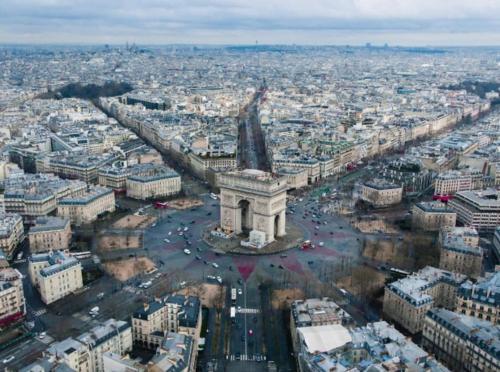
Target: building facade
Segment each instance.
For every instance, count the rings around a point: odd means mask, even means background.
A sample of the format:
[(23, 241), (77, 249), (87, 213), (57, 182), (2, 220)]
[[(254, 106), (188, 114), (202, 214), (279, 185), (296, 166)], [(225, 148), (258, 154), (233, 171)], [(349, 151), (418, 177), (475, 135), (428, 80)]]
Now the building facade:
[(457, 213), (457, 221), (461, 223), (465, 226), (475, 227), (480, 232), (489, 232), (493, 233), (496, 227), (500, 225), (500, 191), (491, 189), (480, 191), (467, 191), (457, 192), (454, 198), (448, 202), (451, 209)]
[(157, 198), (175, 195), (181, 191), (181, 179), (180, 175), (171, 169), (162, 165), (148, 164), (135, 166), (127, 178), (126, 183), (126, 192), (128, 197), (145, 200), (151, 198)]
[(26, 307), (22, 279), (22, 274), (16, 269), (8, 267), (0, 269), (0, 328), (3, 328), (20, 319), (26, 314)]
[(483, 371), (500, 371), (500, 327), (495, 326), (491, 323), (444, 309), (432, 309), (426, 314), (423, 328), (422, 341), (423, 347), (434, 355), (451, 370), (456, 371), (476, 372)]
[(466, 275), (467, 277), (477, 278), (481, 275), (482, 271), (483, 252), (479, 245), (479, 236), (476, 230), (470, 227), (449, 227), (441, 230), (439, 238), (440, 254), (440, 260), (439, 267), (446, 270)]
[(449, 209), (447, 206), (440, 202), (436, 201), (432, 202), (420, 202), (415, 204), (412, 210), (412, 228), (427, 231), (438, 231), (442, 228), (447, 227), (454, 227), (456, 223), (456, 213)]
[(40, 293), (43, 302), (49, 304), (58, 300), (66, 296), (83, 287), (82, 270), (81, 264), (76, 258), (67, 256), (62, 250), (54, 252), (35, 254), (29, 257), (29, 262), (28, 269), (32, 285), (38, 289)]
[(403, 192), (403, 188), (400, 186), (380, 180), (375, 180), (368, 182), (364, 183), (361, 188), (361, 199), (376, 208), (388, 207), (392, 205), (399, 204), (402, 200)]
[(468, 281), (462, 284), (459, 289), (458, 294), (457, 312), (491, 322), (496, 325), (500, 325), (500, 271), (493, 273), (488, 273), (483, 277), (479, 278), (475, 283)]
[(35, 224), (30, 229), (28, 234), (30, 251), (32, 253), (37, 253), (58, 250), (65, 250), (69, 248), (72, 234), (71, 227), (69, 219), (47, 216), (49, 217), (40, 217), (35, 220)]
[(23, 220), (20, 214), (6, 213), (0, 213), (0, 250), (2, 250), (7, 259), (11, 259), (17, 246), (23, 241), (25, 237), (23, 224)]
[(123, 356), (132, 350), (132, 340), (131, 327), (127, 322), (108, 319), (75, 339), (69, 338), (62, 341), (53, 343), (44, 354), (48, 357), (51, 357), (75, 371), (82, 372), (108, 372), (104, 367), (103, 354), (107, 353), (111, 353)]
[(94, 221), (101, 215), (107, 212), (115, 212), (115, 198), (113, 190), (106, 188), (96, 186), (90, 188), (85, 194), (75, 197), (66, 197), (58, 201), (57, 215), (70, 220), (72, 224), (79, 225), (92, 223)]
[(396, 322), (412, 334), (422, 331), (423, 322), (426, 312), (435, 306), (441, 306), (452, 310), (456, 308), (457, 296), (459, 286), (467, 279), (466, 276), (428, 266), (423, 269), (407, 277), (386, 285), (384, 293), (383, 306), (383, 312), (386, 317)]

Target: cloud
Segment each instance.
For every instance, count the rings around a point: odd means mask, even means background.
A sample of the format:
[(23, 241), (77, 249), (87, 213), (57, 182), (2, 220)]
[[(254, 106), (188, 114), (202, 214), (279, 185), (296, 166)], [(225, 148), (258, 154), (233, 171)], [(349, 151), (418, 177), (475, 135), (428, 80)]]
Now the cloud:
[(244, 1), (236, 0), (22, 0), (0, 0), (0, 42), (122, 42), (129, 40), (145, 43), (169, 43), (174, 42), (217, 43), (245, 41), (263, 35), (272, 42), (288, 41), (296, 35), (297, 40), (308, 40), (312, 43), (324, 43), (350, 32), (358, 36), (360, 41), (371, 35), (386, 35), (409, 41), (408, 35), (429, 35), (429, 43), (437, 40), (430, 35), (448, 34), (452, 43), (467, 39), (467, 34), (480, 34), (479, 41), (491, 39), (491, 44), (497, 44), (500, 33), (500, 1), (496, 0), (263, 0)]

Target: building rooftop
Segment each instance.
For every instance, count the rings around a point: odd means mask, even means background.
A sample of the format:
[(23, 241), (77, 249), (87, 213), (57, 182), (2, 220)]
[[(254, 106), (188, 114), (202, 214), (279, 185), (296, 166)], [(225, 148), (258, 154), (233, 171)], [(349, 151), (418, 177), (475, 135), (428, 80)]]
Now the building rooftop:
[(443, 213), (451, 213), (451, 214), (455, 213), (452, 209), (448, 208), (447, 205), (439, 201), (433, 201), (429, 202), (419, 202), (415, 204), (416, 207), (424, 211), (424, 212)]
[(368, 181), (364, 183), (364, 187), (365, 186), (378, 190), (398, 189), (402, 187), (382, 179), (373, 179), (375, 180)]
[(488, 273), (483, 277), (478, 279), (476, 283), (469, 281), (466, 282), (461, 285), (458, 292), (459, 297), (460, 297), (489, 305), (489, 306), (496, 305), (496, 306), (500, 305), (500, 271), (493, 273)]
[(68, 219), (57, 217), (49, 216), (44, 217), (38, 217), (35, 222), (34, 226), (30, 227), (29, 233), (34, 233), (50, 231), (61, 230), (66, 228), (70, 223)]
[[(441, 231), (441, 245), (443, 249), (476, 256), (482, 255), (482, 249), (476, 244), (479, 240), (479, 236), (476, 229), (472, 227), (454, 227), (452, 228), (446, 228)], [(473, 239), (474, 243), (469, 240)]]
[(63, 251), (58, 251), (52, 252), (34, 254), (29, 257), (29, 262), (39, 263), (44, 262), (48, 263), (48, 266), (40, 270), (40, 276), (48, 277), (72, 267), (80, 265), (80, 263), (75, 257), (69, 256)]
[(21, 223), (22, 225), (22, 219), (21, 215), (17, 214), (9, 213), (1, 213), (0, 211), (0, 239), (4, 238), (8, 238), (14, 231), (17, 225)]
[[(305, 342), (305, 349), (299, 355), (300, 360), (307, 365), (308, 370), (316, 372), (329, 372), (334, 370), (340, 372), (368, 370), (373, 371), (399, 371), (408, 370), (422, 372), (449, 372), (446, 368), (436, 361), (426, 352), (386, 322), (382, 321), (370, 323), (363, 327), (352, 329), (347, 329), (339, 325), (327, 325), (318, 327), (300, 328), (302, 338)], [(359, 359), (357, 351), (364, 350), (363, 357)], [(310, 331), (304, 335), (304, 331)]]
[(329, 324), (338, 323), (342, 324), (351, 319), (350, 315), (346, 312), (335, 302), (328, 298), (320, 299), (316, 298), (314, 299), (298, 300), (293, 302), (291, 306), (291, 314), (297, 327), (305, 327), (317, 324)]
[(458, 286), (468, 278), (465, 275), (459, 274), (436, 268), (427, 265), (426, 267), (415, 273), (405, 278), (400, 279), (387, 285), (385, 289), (391, 291), (415, 306), (420, 306), (433, 301), (433, 297), (426, 293), (426, 290), (438, 284), (443, 282)]
[(97, 186), (93, 186), (88, 188), (84, 194), (76, 196), (70, 197), (66, 197), (59, 200), (59, 205), (86, 205), (91, 203), (103, 196), (113, 193), (113, 190), (105, 187)]
[(189, 368), (191, 360), (191, 354), (193, 346), (193, 339), (189, 336), (177, 333), (169, 332), (163, 340), (159, 348), (158, 346), (156, 355), (149, 362), (155, 366), (156, 370), (174, 372), (178, 372), (186, 370)]

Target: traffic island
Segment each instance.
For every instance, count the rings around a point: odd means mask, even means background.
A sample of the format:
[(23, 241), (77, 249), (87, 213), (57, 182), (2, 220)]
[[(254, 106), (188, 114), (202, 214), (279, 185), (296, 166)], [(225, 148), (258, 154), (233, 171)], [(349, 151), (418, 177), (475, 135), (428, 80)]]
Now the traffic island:
[(203, 235), (203, 239), (216, 253), (223, 254), (246, 255), (268, 255), (283, 252), (299, 246), (303, 242), (304, 238), (303, 230), (298, 226), (291, 222), (288, 222), (286, 229), (286, 235), (278, 238), (272, 242), (259, 249), (258, 248), (244, 247), (240, 243), (249, 239), (245, 234), (225, 236), (221, 234), (213, 235), (211, 231), (217, 231), (219, 225), (213, 224), (208, 226)]

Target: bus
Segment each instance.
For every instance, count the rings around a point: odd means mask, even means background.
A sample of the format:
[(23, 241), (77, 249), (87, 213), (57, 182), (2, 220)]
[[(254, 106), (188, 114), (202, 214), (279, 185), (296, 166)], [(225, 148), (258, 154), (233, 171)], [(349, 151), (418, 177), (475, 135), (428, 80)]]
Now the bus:
[(236, 314), (236, 309), (233, 305), (230, 309), (230, 318), (233, 319), (235, 318)]
[(236, 288), (232, 288), (231, 291), (231, 299), (233, 304), (235, 304), (237, 299), (237, 292)]
[(92, 255), (90, 251), (83, 251), (79, 252), (69, 252), (70, 256), (74, 257), (80, 260), (91, 258)]

